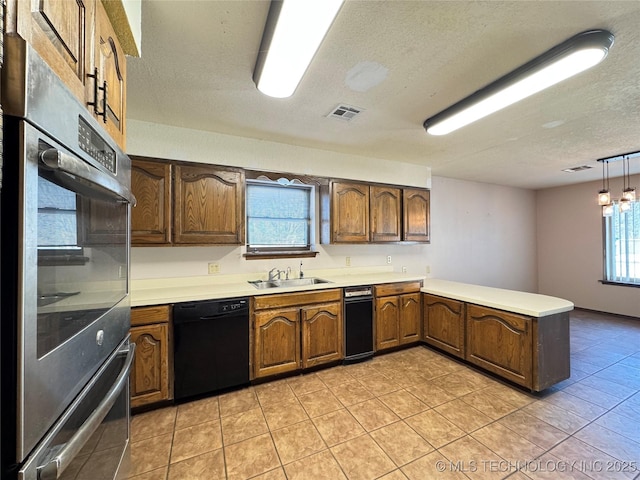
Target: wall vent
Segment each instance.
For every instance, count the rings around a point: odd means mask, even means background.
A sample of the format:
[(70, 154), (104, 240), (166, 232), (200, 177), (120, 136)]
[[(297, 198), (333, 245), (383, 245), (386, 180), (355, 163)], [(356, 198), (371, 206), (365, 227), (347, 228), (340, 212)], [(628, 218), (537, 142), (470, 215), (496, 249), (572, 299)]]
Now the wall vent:
[(346, 121), (350, 121), (364, 110), (363, 108), (353, 106), (344, 104), (340, 104), (333, 109), (327, 116), (329, 118), (335, 118), (340, 119)]
[(565, 169), (562, 170), (562, 171), (570, 173), (574, 173), (580, 171), (587, 170), (593, 168), (592, 166), (588, 165), (582, 165)]

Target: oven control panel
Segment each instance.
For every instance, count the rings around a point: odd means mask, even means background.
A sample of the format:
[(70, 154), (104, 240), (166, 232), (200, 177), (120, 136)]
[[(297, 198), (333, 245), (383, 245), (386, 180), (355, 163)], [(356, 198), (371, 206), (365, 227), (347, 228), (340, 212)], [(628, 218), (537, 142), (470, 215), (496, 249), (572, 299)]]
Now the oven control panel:
[(116, 175), (116, 152), (82, 117), (79, 117), (78, 142), (81, 149), (88, 154), (111, 172)]

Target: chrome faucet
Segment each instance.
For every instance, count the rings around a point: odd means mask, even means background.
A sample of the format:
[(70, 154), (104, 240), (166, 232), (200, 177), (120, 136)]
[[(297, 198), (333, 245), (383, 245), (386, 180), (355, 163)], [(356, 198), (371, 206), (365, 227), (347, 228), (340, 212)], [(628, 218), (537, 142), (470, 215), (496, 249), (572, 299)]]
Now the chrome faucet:
[(289, 280), (289, 277), (291, 273), (291, 269), (292, 270), (290, 266), (288, 266), (286, 271), (286, 275), (285, 279), (288, 280)]
[(304, 277), (304, 273), (302, 269), (303, 262), (301, 261), (300, 263), (299, 278), (303, 278)]
[(268, 279), (269, 281), (276, 280), (281, 280), (281, 274), (285, 272), (274, 267), (269, 271), (268, 275)]

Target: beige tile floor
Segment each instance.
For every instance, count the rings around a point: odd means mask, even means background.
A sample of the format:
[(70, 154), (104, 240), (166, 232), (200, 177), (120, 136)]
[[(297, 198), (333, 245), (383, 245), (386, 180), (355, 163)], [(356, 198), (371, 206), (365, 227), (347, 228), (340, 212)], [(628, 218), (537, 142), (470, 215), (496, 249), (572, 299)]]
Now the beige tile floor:
[(423, 346), (379, 356), (360, 364), (334, 367), (134, 416), (132, 422), (132, 480), (291, 479), (469, 479), (635, 479), (640, 478), (640, 321), (576, 310), (571, 314), (571, 378), (536, 396), (504, 383)]

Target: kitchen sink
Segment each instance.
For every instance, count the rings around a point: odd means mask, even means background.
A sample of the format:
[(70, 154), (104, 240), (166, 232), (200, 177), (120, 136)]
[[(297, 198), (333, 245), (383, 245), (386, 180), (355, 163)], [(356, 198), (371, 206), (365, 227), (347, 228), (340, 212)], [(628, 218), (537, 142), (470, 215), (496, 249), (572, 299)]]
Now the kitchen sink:
[(275, 288), (294, 287), (315, 285), (317, 284), (332, 283), (330, 281), (315, 277), (311, 277), (307, 278), (303, 278), (282, 280), (257, 280), (248, 282), (258, 289), (268, 289)]

